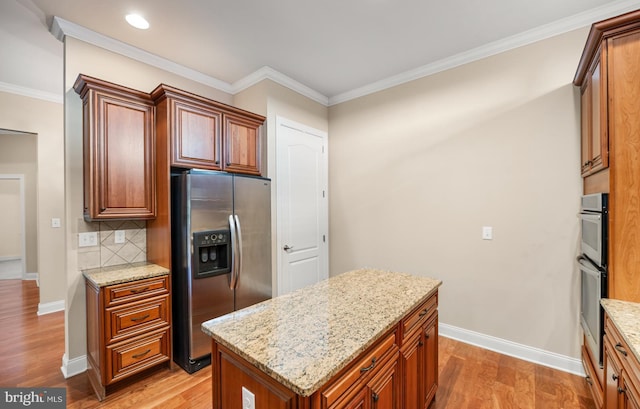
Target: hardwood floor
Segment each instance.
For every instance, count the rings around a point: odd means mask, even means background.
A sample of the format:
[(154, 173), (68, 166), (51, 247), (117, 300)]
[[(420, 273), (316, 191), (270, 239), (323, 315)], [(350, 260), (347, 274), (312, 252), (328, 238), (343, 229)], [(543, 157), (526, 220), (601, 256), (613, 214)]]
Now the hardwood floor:
[[(197, 408), (211, 408), (211, 368), (207, 367), (190, 376), (181, 369), (158, 368), (143, 379), (111, 392), (104, 402), (98, 402), (84, 373), (65, 380), (60, 370), (62, 356), (64, 352), (64, 316), (62, 312), (37, 317), (38, 291), (34, 281), (0, 280), (0, 387), (67, 387), (67, 408)], [(439, 343), (439, 387), (435, 401), (429, 409), (595, 409), (584, 378), (530, 363), (442, 337)]]

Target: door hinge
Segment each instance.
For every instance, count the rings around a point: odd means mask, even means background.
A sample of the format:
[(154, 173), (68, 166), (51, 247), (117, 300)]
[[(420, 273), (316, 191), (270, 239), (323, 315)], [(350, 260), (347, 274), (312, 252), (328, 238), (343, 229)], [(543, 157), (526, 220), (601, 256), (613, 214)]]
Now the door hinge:
[(325, 198), (325, 192), (323, 189), (322, 193), (322, 197)]
[(323, 235), (323, 242), (326, 242), (326, 237), (327, 236)]

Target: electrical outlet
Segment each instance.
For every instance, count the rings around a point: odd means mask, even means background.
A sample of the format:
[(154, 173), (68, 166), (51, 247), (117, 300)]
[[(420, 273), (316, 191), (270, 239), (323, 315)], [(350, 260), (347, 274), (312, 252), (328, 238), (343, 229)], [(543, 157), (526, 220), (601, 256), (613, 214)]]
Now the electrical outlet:
[(482, 239), (485, 240), (492, 240), (493, 236), (493, 231), (492, 227), (488, 226), (483, 226), (482, 231)]
[(255, 409), (255, 395), (250, 391), (244, 387), (242, 387), (242, 409)]
[(120, 244), (125, 243), (125, 230), (116, 230), (115, 233), (114, 237), (114, 241), (116, 244)]
[(98, 242), (97, 236), (97, 232), (88, 232), (86, 233), (79, 233), (78, 238), (79, 236), (79, 241), (78, 246), (80, 247), (97, 246)]
[(51, 221), (51, 227), (54, 228), (60, 228), (61, 226), (61, 222), (60, 218), (52, 218)]

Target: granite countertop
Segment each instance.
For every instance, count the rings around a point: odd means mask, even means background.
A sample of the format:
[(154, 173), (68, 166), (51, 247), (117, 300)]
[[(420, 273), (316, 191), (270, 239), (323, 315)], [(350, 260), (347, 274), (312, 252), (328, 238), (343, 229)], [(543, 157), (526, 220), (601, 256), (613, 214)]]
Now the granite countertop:
[(86, 270), (82, 271), (85, 278), (98, 287), (127, 282), (169, 274), (169, 269), (162, 267), (158, 265), (146, 262), (135, 263), (104, 267)]
[(626, 343), (628, 344), (637, 360), (640, 361), (640, 303), (631, 302), (612, 299), (602, 299), (601, 303), (604, 308)]
[(290, 293), (203, 323), (202, 330), (221, 344), (233, 351), (282, 384), (301, 396), (310, 396), (338, 372), (346, 366), (388, 330), (398, 323), (400, 319), (436, 292), (442, 281), (400, 273), (368, 269), (361, 269), (342, 274)]

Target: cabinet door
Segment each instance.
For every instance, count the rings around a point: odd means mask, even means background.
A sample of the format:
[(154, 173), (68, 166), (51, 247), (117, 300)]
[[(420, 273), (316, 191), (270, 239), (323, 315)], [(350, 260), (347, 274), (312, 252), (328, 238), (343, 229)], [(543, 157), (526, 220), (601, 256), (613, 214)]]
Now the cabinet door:
[(603, 109), (603, 83), (601, 79), (601, 70), (600, 57), (598, 56), (594, 65), (590, 73), (591, 93), (591, 112), (590, 167), (590, 173), (594, 173), (608, 166), (608, 155), (607, 148), (608, 142), (606, 122), (606, 110)]
[(231, 114), (224, 114), (224, 136), (223, 141), (225, 154), (224, 157), (224, 170), (231, 172), (257, 175), (261, 175), (261, 144), (262, 122)]
[(425, 387), (424, 398), (422, 408), (426, 409), (435, 396), (438, 384), (438, 340), (437, 336), (438, 332), (438, 316), (436, 312), (434, 317), (427, 322), (423, 334), (424, 350), (423, 354), (424, 362), (423, 362), (425, 378), (424, 379), (424, 389)]
[(370, 409), (369, 402), (370, 393), (369, 388), (363, 387), (359, 392), (350, 399), (345, 401), (341, 402), (335, 406), (331, 407), (331, 409)]
[(604, 350), (604, 372), (605, 377), (604, 400), (605, 400), (604, 409), (617, 409), (621, 407), (621, 395), (619, 392), (620, 383), (621, 383), (620, 377), (621, 373), (620, 369), (620, 365), (614, 355), (616, 352), (611, 349), (611, 345), (607, 337), (605, 337)]
[(423, 395), (423, 384), (421, 380), (424, 376), (423, 360), (424, 348), (423, 334), (419, 331), (417, 336), (413, 337), (406, 341), (402, 348), (401, 357), (403, 364), (403, 373), (404, 377), (403, 390), (403, 407), (406, 409), (420, 409)]
[(591, 137), (592, 133), (591, 122), (592, 98), (591, 96), (592, 92), (591, 77), (587, 76), (585, 79), (585, 84), (582, 88), (581, 93), (581, 168), (581, 173), (584, 177), (591, 170)]
[(400, 384), (398, 370), (398, 355), (396, 352), (396, 357), (388, 364), (369, 382), (370, 398), (371, 404), (370, 409), (400, 409), (399, 393)]
[(624, 385), (624, 409), (640, 409), (640, 397), (636, 389), (632, 385), (627, 383), (625, 378)]
[(196, 168), (212, 170), (221, 170), (221, 126), (222, 114), (218, 111), (195, 105), (191, 105), (182, 101), (172, 100), (172, 115), (171, 166), (190, 168)]
[(130, 101), (101, 93), (97, 93), (94, 107), (90, 101), (85, 107), (85, 126), (89, 123), (90, 129), (85, 128), (85, 194), (85, 217), (90, 220), (121, 219), (151, 219), (155, 217), (154, 126), (154, 105), (138, 101)]

